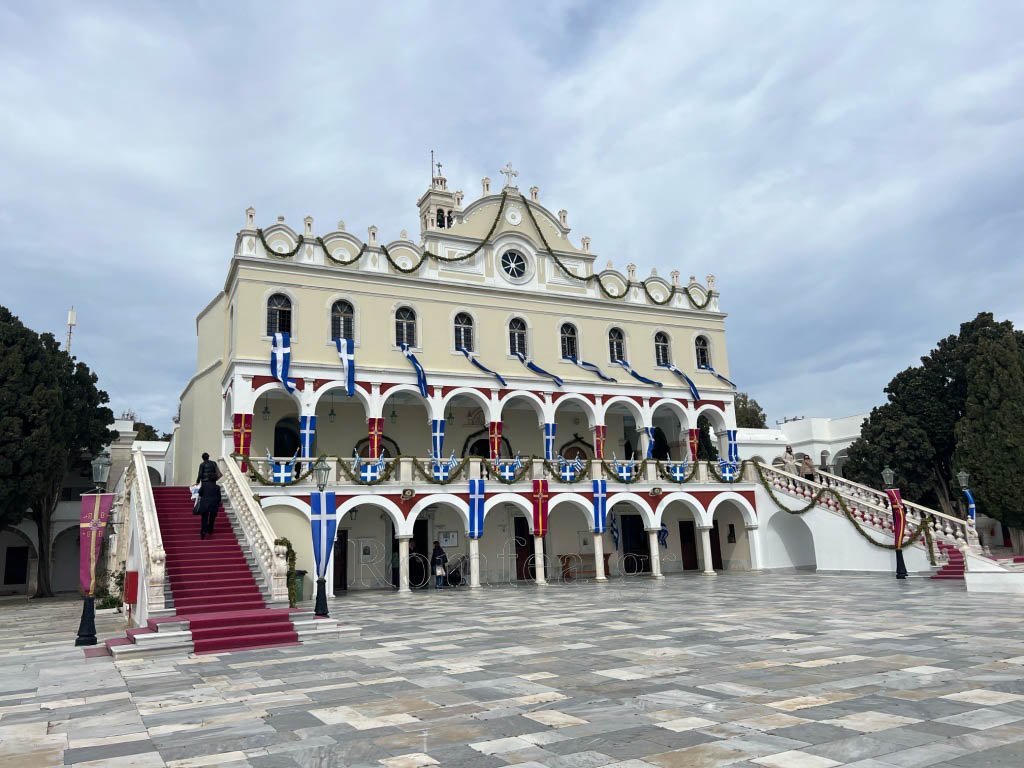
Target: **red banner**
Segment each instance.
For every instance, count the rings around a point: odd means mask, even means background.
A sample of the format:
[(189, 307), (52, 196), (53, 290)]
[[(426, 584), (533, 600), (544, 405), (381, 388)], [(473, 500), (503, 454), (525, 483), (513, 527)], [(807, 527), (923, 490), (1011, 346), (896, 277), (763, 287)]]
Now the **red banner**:
[(899, 489), (895, 488), (890, 488), (885, 490), (888, 498), (893, 519), (893, 526), (894, 542), (897, 550), (902, 549), (906, 522), (906, 513), (902, 501)]
[(93, 596), (96, 584), (96, 568), (103, 537), (114, 499), (114, 494), (86, 494), (81, 497), (80, 524), (80, 586), (85, 596)]
[(594, 427), (594, 440), (595, 458), (599, 459), (603, 459), (605, 456), (606, 425), (598, 425)]
[(368, 418), (368, 450), (367, 454), (368, 458), (376, 459), (380, 457), (383, 433), (383, 426), (384, 420), (382, 416), (379, 418)]
[(690, 456), (691, 461), (697, 461), (698, 453), (699, 429), (690, 429), (688, 433)]
[(550, 495), (548, 489), (548, 480), (534, 480), (532, 497), (533, 503), (534, 529), (534, 534), (543, 536), (547, 533), (548, 508)]
[(489, 442), (490, 460), (497, 460), (500, 456), (502, 429), (502, 422), (498, 421), (489, 423)]
[[(248, 456), (250, 451), (251, 443), (253, 414), (249, 413), (245, 414), (236, 412), (233, 416), (233, 433), (234, 449), (235, 453), (244, 456)], [(243, 460), (239, 466), (244, 473), (248, 470), (247, 463)]]

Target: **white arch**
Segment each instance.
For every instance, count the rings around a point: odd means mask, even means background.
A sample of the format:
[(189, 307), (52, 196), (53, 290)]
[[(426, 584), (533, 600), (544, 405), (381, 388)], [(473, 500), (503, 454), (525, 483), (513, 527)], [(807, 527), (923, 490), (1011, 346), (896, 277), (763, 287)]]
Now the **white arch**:
[(618, 395), (605, 402), (601, 410), (601, 422), (607, 424), (607, 415), (609, 411), (614, 405), (621, 404), (625, 406), (634, 417), (637, 427), (649, 426), (644, 418), (643, 407), (630, 397), (623, 395)]
[(486, 422), (494, 421), (491, 400), (478, 390), (468, 387), (458, 387), (450, 392), (442, 398), (441, 405), (442, 413), (446, 412), (449, 405), (454, 398), (461, 396), (466, 396), (473, 400), (482, 408)]
[[(323, 385), (315, 392), (310, 406), (312, 414), (315, 414), (321, 399), (330, 392), (334, 390), (347, 388), (347, 381), (336, 380)], [(368, 419), (371, 411), (371, 398), (370, 393), (357, 384), (355, 387), (355, 392), (351, 399), (359, 401), (363, 406), (364, 411)], [(347, 402), (349, 399), (346, 393), (346, 400), (341, 402)]]
[(271, 506), (284, 506), (292, 508), (304, 514), (308, 519), (311, 515), (311, 508), (309, 504), (295, 497), (294, 496), (265, 496), (260, 499), (260, 504), (262, 509), (266, 509)]
[(398, 384), (391, 387), (384, 393), (379, 396), (379, 401), (374, 409), (373, 417), (383, 417), (387, 401), (396, 394), (403, 393), (409, 393), (414, 395), (419, 404), (423, 406), (427, 414), (428, 419), (443, 418), (443, 411), (440, 418), (435, 413), (433, 397), (424, 398), (416, 385), (410, 384)]
[(401, 510), (396, 503), (384, 496), (374, 495), (359, 495), (348, 499), (338, 506), (337, 515), (339, 524), (346, 514), (353, 509), (360, 506), (377, 506), (387, 513), (391, 518), (394, 525), (396, 534), (402, 536), (412, 536), (412, 525), (407, 523)]
[(650, 416), (652, 426), (655, 417), (658, 413), (659, 409), (670, 411), (677, 419), (679, 423), (681, 431), (684, 432), (691, 428), (689, 413), (683, 405), (674, 399), (668, 398), (661, 398), (651, 403)]
[(541, 426), (547, 420), (547, 409), (544, 402), (538, 396), (531, 392), (526, 390), (514, 390), (500, 399), (498, 408), (499, 416), (503, 419), (504, 410), (508, 402), (514, 398), (524, 398), (533, 405), (538, 417), (538, 426)]
[(548, 510), (549, 518), (557, 506), (567, 504), (571, 506), (577, 506), (583, 513), (591, 530), (593, 530), (594, 522), (592, 502), (582, 495), (575, 492), (564, 492), (555, 494), (550, 498)]
[(437, 504), (447, 504), (458, 512), (464, 524), (467, 537), (469, 530), (469, 506), (467, 502), (453, 494), (442, 493), (428, 495), (416, 503), (411, 510), (407, 520), (408, 528), (412, 530), (415, 522), (421, 512), (429, 506)]
[(659, 502), (655, 512), (655, 523), (660, 527), (665, 513), (673, 502), (682, 502), (690, 511), (697, 526), (706, 528), (712, 526), (711, 516), (706, 511), (698, 499), (688, 492), (677, 491), (669, 493)]
[(655, 518), (654, 514), (646, 500), (636, 493), (630, 492), (619, 492), (609, 497), (607, 501), (607, 507), (610, 513), (616, 504), (623, 503), (630, 504), (643, 517), (646, 529), (654, 529), (659, 527), (655, 522)]
[(519, 509), (525, 516), (527, 520), (531, 534), (532, 534), (534, 529), (533, 520), (533, 511), (531, 503), (518, 494), (507, 492), (495, 494), (486, 500), (484, 512), (485, 522), (484, 528), (487, 529), (486, 520), (488, 514), (498, 505), (511, 504)]
[(588, 427), (592, 430), (597, 422), (597, 408), (595, 404), (583, 396), (577, 393), (566, 393), (558, 398), (553, 404), (551, 411), (551, 418), (553, 422), (556, 418), (559, 407), (566, 403), (577, 403), (581, 405), (588, 422)]
[[(693, 420), (694, 428), (696, 428), (697, 420), (701, 415), (705, 415), (716, 433), (723, 433), (728, 428), (725, 415), (724, 410), (711, 403), (705, 403), (695, 410)], [(719, 435), (724, 437), (724, 434)]]
[(748, 500), (739, 494), (733, 491), (727, 491), (719, 494), (712, 500), (707, 510), (707, 516), (710, 526), (713, 522), (714, 514), (718, 507), (726, 501), (733, 501), (738, 505), (745, 524), (749, 528), (757, 528), (759, 524), (756, 514), (756, 512)]
[(262, 395), (272, 391), (280, 391), (294, 402), (299, 413), (302, 413), (302, 405), (300, 392), (297, 388), (294, 393), (288, 391), (280, 381), (272, 381), (262, 385), (253, 392), (252, 398), (253, 412), (255, 412), (255, 407), (259, 399)]

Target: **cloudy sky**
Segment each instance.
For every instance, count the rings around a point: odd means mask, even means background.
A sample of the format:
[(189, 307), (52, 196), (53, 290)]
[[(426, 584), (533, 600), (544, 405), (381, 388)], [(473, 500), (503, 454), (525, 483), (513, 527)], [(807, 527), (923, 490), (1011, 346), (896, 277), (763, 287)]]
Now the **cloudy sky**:
[(733, 378), (764, 405), (771, 420), (794, 415), (843, 416), (871, 408), (889, 378), (982, 309), (1024, 325), (1024, 4), (1014, 0), (981, 3), (695, 2), (228, 3), (113, 4), (0, 2), (0, 300), (33, 328), (62, 334), (67, 306), (79, 309), (74, 351), (97, 371), (115, 409), (132, 408), (145, 420), (167, 429), (195, 360), (194, 316), (220, 288), (245, 206), (253, 204), (260, 224), (312, 214), (323, 232), (341, 218), (358, 234), (375, 223), (386, 240), (416, 229), (415, 200), (426, 186), (430, 149), (437, 150), (451, 185), (476, 197), (480, 179), (512, 160), (522, 189), (535, 184), (551, 209), (568, 208), (574, 237), (589, 233), (600, 259), (689, 274), (719, 276)]

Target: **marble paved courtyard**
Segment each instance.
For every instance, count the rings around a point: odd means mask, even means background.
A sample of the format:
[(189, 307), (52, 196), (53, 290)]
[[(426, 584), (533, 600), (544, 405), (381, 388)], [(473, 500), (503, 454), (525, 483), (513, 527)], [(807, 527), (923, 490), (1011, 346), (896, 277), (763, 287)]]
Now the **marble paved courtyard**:
[[(187, 658), (182, 656), (134, 660), (86, 659), (72, 647), (79, 607), (74, 601), (1, 604), (0, 613), (0, 766), (251, 766), (263, 768), (305, 766), (440, 766), (585, 768), (591, 766), (690, 768), (725, 765), (782, 768), (957, 766), (1024, 766), (1024, 598), (966, 594), (963, 585), (881, 577), (802, 574), (730, 574), (712, 578), (695, 576), (554, 586), (527, 586), (419, 593), (403, 598), (391, 593), (354, 594), (331, 604), (333, 615), (346, 621), (343, 634), (293, 647)], [(102, 618), (100, 633), (116, 634), (114, 620)]]

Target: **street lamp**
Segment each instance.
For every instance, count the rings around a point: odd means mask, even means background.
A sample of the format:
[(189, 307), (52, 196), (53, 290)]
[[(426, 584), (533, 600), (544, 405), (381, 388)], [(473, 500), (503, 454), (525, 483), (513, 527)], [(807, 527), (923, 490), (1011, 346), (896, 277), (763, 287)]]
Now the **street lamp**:
[[(76, 647), (97, 644), (95, 620), (95, 605), (93, 592), (95, 577), (95, 567), (90, 569), (90, 582), (83, 599), (83, 608), (75, 643)], [(88, 495), (97, 494), (95, 510), (99, 511), (103, 503), (102, 497), (109, 479), (112, 462), (109, 453), (103, 451), (91, 461), (92, 479), (96, 486), (90, 494), (83, 494), (83, 498)], [(94, 513), (90, 519), (83, 513), (80, 532), (82, 536), (91, 535), (93, 543), (89, 543), (89, 558), (96, 557), (94, 541), (101, 540), (103, 529), (106, 525), (106, 514)]]
[(894, 486), (895, 473), (887, 464), (881, 473), (885, 486), (890, 508), (892, 514), (896, 560), (896, 579), (906, 579), (908, 574), (902, 549), (904, 532), (906, 521), (906, 514), (902, 502), (899, 489)]
[[(331, 470), (323, 455), (316, 460), (313, 471), (318, 489), (322, 494), (329, 481)], [(326, 581), (325, 577), (318, 577), (317, 582), (317, 589), (314, 611), (316, 616), (329, 617), (326, 594)], [(320, 557), (326, 560), (329, 556), (327, 552), (321, 552)], [(326, 525), (326, 519), (320, 525)]]
[(967, 501), (967, 515), (972, 527), (976, 521), (976, 506), (971, 492), (969, 486), (970, 474), (965, 470), (960, 470), (956, 475), (960, 487)]
[(103, 452), (91, 461), (92, 479), (98, 490), (105, 490), (109, 478), (112, 462), (109, 453)]

